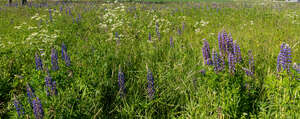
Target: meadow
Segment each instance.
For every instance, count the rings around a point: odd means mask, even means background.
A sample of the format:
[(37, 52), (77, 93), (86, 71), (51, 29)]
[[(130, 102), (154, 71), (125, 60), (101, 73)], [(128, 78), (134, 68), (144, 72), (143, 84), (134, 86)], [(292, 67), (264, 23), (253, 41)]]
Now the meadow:
[(225, 119), (229, 118), (300, 119), (300, 4), (296, 3), (248, 2), (165, 2), (161, 3), (141, 2), (91, 2), (69, 3), (54, 2), (50, 3), (29, 3), (24, 6), (2, 2), (0, 6), (0, 118), (57, 118), (61, 119), (92, 118), (168, 118)]

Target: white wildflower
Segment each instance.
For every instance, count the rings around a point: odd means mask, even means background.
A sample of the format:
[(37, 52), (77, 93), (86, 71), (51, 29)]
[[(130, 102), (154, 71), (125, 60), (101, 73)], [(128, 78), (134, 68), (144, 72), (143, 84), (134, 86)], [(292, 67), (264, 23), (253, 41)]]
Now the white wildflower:
[(196, 34), (197, 33), (201, 32), (201, 30), (202, 29), (198, 28), (196, 29), (195, 30)]
[(28, 29), (28, 30), (32, 30), (38, 28), (36, 27), (29, 26)]
[(210, 23), (207, 21), (202, 20), (200, 21), (201, 25), (201, 26), (205, 26)]
[(253, 25), (254, 25), (254, 23), (251, 19), (250, 24)]
[(21, 29), (22, 26), (15, 26), (14, 29)]

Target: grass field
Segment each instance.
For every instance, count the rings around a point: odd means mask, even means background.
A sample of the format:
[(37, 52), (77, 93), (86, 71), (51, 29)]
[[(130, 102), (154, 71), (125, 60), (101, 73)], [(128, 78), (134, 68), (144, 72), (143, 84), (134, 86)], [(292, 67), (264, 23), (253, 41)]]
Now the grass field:
[(269, 3), (225, 2), (217, 3), (201, 2), (167, 3), (163, 4), (141, 3), (98, 3), (91, 2), (67, 4), (56, 3), (46, 4), (37, 4), (33, 3), (26, 6), (1, 4), (0, 9), (0, 118), (56, 118), (63, 119), (86, 118), (193, 118), (199, 119), (221, 118), (300, 119), (300, 21), (300, 4)]

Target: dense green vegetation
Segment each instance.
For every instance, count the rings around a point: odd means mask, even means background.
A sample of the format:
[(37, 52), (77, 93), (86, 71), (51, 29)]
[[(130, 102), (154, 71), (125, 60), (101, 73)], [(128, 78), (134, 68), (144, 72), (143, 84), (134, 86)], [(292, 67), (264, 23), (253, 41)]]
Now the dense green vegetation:
[[(299, 75), (292, 65), (300, 62), (300, 20), (299, 16), (300, 8), (298, 4), (260, 3), (213, 3), (207, 2), (155, 4), (131, 3), (120, 3), (103, 3), (45, 4), (31, 4), (31, 6), (0, 5), (0, 117), (5, 118), (17, 118), (18, 114), (14, 104), (17, 99), (24, 110), (24, 114), (20, 114), (20, 118), (35, 118), (34, 111), (30, 104), (26, 84), (30, 85), (34, 91), (34, 95), (40, 99), (45, 118), (184, 118), (252, 118), (293, 119), (300, 118), (300, 88)], [(227, 60), (223, 71), (215, 72), (213, 66), (204, 65), (202, 48), (205, 38), (208, 42), (211, 50), (219, 51), (218, 40), (218, 33), (224, 30), (230, 32), (234, 41), (240, 46), (242, 59), (241, 63), (236, 63), (236, 73), (230, 73)], [(282, 43), (287, 43), (291, 49), (291, 57), (290, 71), (276, 72), (277, 58)], [(45, 77), (52, 76), (52, 81), (56, 81), (57, 94), (47, 96)], [(252, 50), (255, 68), (253, 76), (247, 76), (243, 68), (249, 68), (248, 50)], [(57, 49), (59, 70), (53, 72), (51, 62), (51, 49)], [(148, 95), (148, 79), (150, 70), (153, 74), (155, 91), (152, 99)], [(118, 79), (120, 71), (124, 72), (126, 92), (119, 90)], [(64, 42), (71, 64), (67, 66), (62, 55), (61, 47)], [(43, 70), (36, 70), (35, 58), (36, 54), (42, 58)]]

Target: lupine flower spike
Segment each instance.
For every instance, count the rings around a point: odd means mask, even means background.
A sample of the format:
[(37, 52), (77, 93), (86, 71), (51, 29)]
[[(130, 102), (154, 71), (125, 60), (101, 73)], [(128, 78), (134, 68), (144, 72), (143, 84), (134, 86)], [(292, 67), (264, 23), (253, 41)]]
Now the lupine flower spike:
[(64, 58), (66, 66), (70, 67), (69, 66), (71, 65), (70, 58), (67, 53), (68, 52), (64, 51)]
[(32, 102), (32, 100), (35, 96), (34, 91), (28, 83), (26, 86), (27, 90), (28, 102), (30, 103), (31, 107), (33, 107)]
[(154, 78), (152, 73), (150, 69), (147, 68), (147, 77), (148, 83), (147, 90), (149, 98), (152, 99), (154, 98), (155, 89), (154, 88)]
[(45, 84), (46, 88), (47, 96), (51, 95), (54, 96), (52, 95), (57, 95), (56, 84), (56, 82), (54, 81), (52, 81), (52, 79), (49, 74), (45, 77)]
[(62, 43), (62, 47), (61, 51), (62, 55), (62, 60), (64, 60), (65, 56), (64, 52), (67, 52), (67, 49), (64, 43)]
[(52, 47), (51, 52), (51, 59), (52, 69), (53, 71), (57, 71), (59, 69), (58, 62), (58, 57), (57, 52), (54, 47), (53, 49)]
[(228, 56), (229, 70), (231, 74), (234, 74), (235, 72), (235, 58), (233, 54), (231, 53), (230, 52)]
[(277, 61), (277, 71), (280, 72), (282, 71), (280, 70), (287, 70), (289, 73), (290, 68), (289, 70), (291, 62), (291, 60), (292, 56), (291, 58), (291, 49), (288, 44), (283, 43), (281, 46), (279, 56), (278, 54)]
[(118, 77), (119, 90), (121, 98), (122, 97), (126, 96), (125, 95), (126, 90), (125, 85), (125, 78), (124, 74), (121, 69), (122, 68), (119, 68)]
[(233, 51), (234, 49), (233, 46), (234, 48), (233, 43), (232, 37), (230, 32), (228, 36), (226, 39), (226, 50), (227, 54), (232, 53), (233, 53), (234, 56), (234, 51)]
[(216, 51), (213, 49), (212, 54), (212, 60), (214, 68), (214, 71), (217, 72), (222, 70), (222, 66), (221, 63), (222, 63), (221, 59)]
[(239, 45), (235, 42), (233, 44), (233, 51), (235, 58), (236, 62), (240, 63), (242, 60), (241, 53)]
[(14, 105), (16, 109), (18, 116), (19, 117), (23, 115), (24, 115), (24, 109), (22, 105), (16, 98), (15, 96), (14, 99), (15, 97), (14, 101)]
[(52, 79), (49, 75), (49, 73), (45, 78), (45, 83), (47, 95), (48, 97), (50, 94), (51, 90), (49, 90), (49, 87), (51, 87)]
[(37, 97), (32, 101), (34, 114), (36, 119), (42, 119), (44, 115), (44, 113), (40, 99)]
[(42, 61), (38, 53), (36, 53), (35, 56), (36, 71), (37, 70), (43, 70), (43, 66)]
[(70, 58), (67, 54), (67, 49), (64, 43), (62, 43), (62, 51), (61, 49), (62, 54), (62, 58), (65, 62), (66, 66), (70, 66)]
[(210, 52), (210, 48), (208, 42), (207, 43), (206, 39), (203, 39), (204, 44), (202, 48), (202, 52), (203, 56), (204, 64), (208, 65), (212, 65), (212, 61)]

